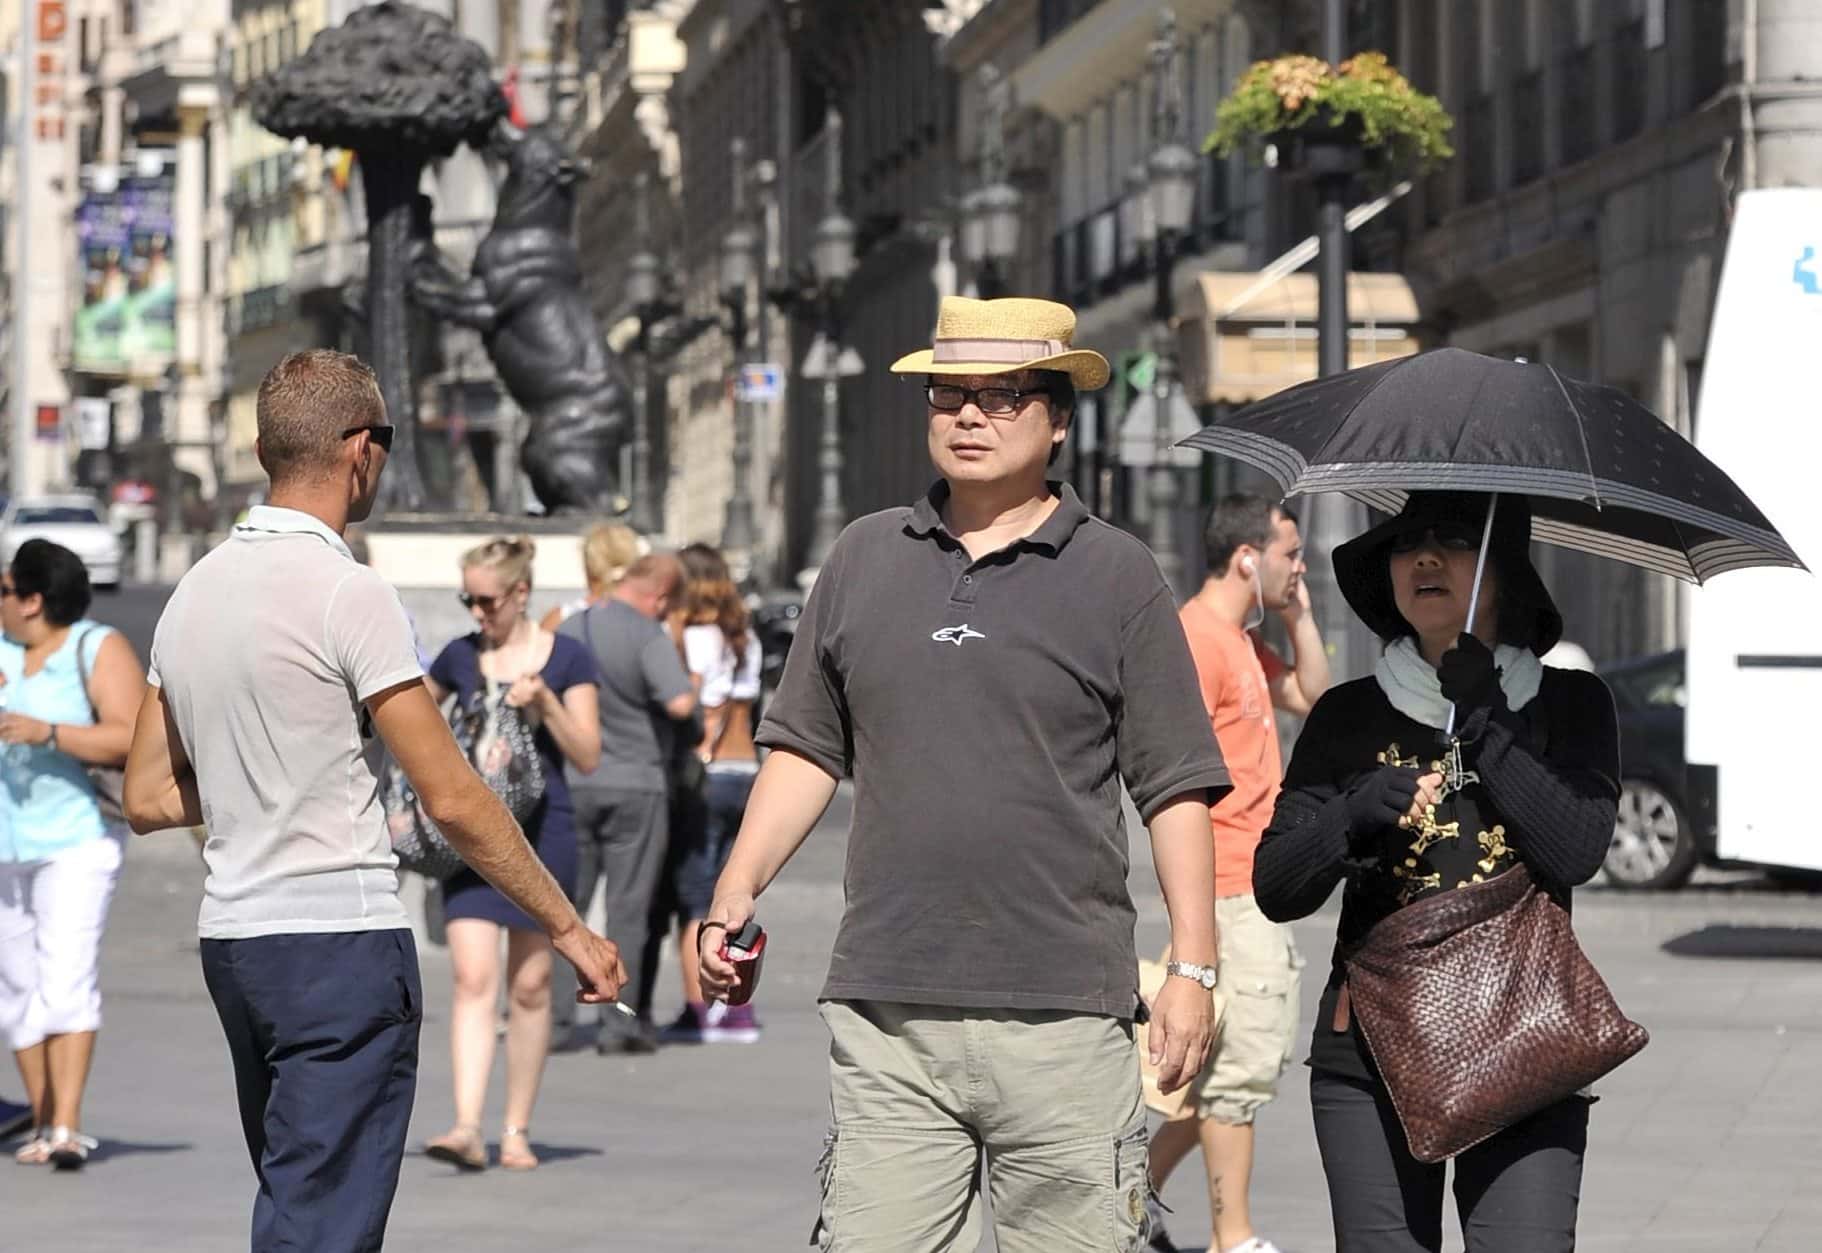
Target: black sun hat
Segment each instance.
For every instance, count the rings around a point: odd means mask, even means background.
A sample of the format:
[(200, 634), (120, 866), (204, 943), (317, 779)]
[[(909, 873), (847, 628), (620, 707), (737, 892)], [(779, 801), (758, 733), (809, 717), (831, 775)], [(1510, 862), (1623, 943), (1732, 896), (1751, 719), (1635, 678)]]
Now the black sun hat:
[[(1389, 641), (1414, 633), (1397, 608), (1389, 572), (1389, 557), (1394, 540), (1447, 523), (1469, 527), (1477, 537), (1484, 528), (1489, 497), (1482, 492), (1412, 492), (1399, 514), (1334, 549), (1332, 563), (1337, 585), (1352, 610), (1379, 638)], [(1516, 620), (1502, 608), (1501, 628), (1520, 637), (1508, 641), (1525, 644), (1540, 656), (1561, 640), (1564, 620), (1530, 559), (1531, 512), (1528, 500), (1520, 494), (1502, 494), (1498, 501), (1489, 549), (1489, 564), (1497, 573), (1502, 598), (1508, 606), (1523, 606), (1531, 611), (1531, 621)]]

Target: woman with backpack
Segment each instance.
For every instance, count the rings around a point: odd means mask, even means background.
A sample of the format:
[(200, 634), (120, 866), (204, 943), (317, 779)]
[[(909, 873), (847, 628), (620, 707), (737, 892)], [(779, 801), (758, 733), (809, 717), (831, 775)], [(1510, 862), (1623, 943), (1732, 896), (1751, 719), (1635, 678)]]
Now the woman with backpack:
[(101, 1017), (97, 959), (107, 914), (122, 861), (125, 828), (115, 804), (111, 813), (90, 772), (123, 765), (147, 680), (132, 646), (117, 631), (85, 618), (92, 596), (83, 561), (67, 548), (36, 538), (21, 545), (0, 581), (0, 706), (0, 960), (0, 1026), (10, 1041), (34, 1111), (36, 1132), (14, 1153), (17, 1162), (78, 1170), (97, 1143), (81, 1133), (81, 1105)]
[[(523, 537), (494, 539), (463, 555), (461, 599), (478, 629), (449, 643), (432, 663), (427, 681), (439, 702), (454, 694), (457, 712), (485, 726), (475, 750), (495, 753), (515, 738), (506, 724), (520, 719), (536, 747), (542, 793), (522, 823), (526, 837), (566, 892), (573, 893), (577, 854), (573, 808), (564, 776), (565, 763), (586, 774), (600, 758), (596, 665), (586, 647), (545, 630), (527, 616), (535, 544)], [(455, 987), (450, 1022), (456, 1125), (427, 1145), (428, 1156), (476, 1172), (488, 1164), (480, 1120), (495, 1049), (501, 931), (506, 932), (508, 1001), (506, 1109), (498, 1160), (503, 1168), (529, 1171), (539, 1164), (529, 1142), (530, 1118), (550, 1046), (552, 949), (537, 925), (476, 873), (464, 869), (444, 882), (443, 895)]]

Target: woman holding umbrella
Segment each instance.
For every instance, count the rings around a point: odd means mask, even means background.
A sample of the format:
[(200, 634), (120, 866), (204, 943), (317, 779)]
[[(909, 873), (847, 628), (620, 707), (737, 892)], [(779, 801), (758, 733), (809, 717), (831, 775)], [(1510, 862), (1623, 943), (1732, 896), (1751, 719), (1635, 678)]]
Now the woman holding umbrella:
[[(1618, 742), (1612, 699), (1600, 679), (1588, 673), (1544, 669), (1538, 658), (1560, 638), (1562, 621), (1529, 559), (1530, 515), (1524, 497), (1501, 497), (1489, 536), (1487, 495), (1414, 492), (1400, 514), (1335, 551), (1335, 578), (1350, 607), (1386, 644), (1372, 677), (1334, 688), (1314, 707), (1297, 745), (1276, 811), (1256, 856), (1255, 887), (1260, 909), (1278, 922), (1305, 917), (1346, 880), (1335, 968), (1322, 998), (1312, 1045), (1312, 1103), (1340, 1250), (1385, 1253), (1440, 1249), (1445, 1166), (1415, 1158), (1349, 1005), (1343, 953), (1382, 918), (1421, 900), (1483, 882), (1523, 864), (1541, 888), (1562, 903), (1598, 869), (1612, 836), (1618, 787)], [(1588, 1116), (1588, 1100), (1570, 1095), (1458, 1155), (1454, 1186), (1469, 1253), (1572, 1249)], [(1472, 624), (1469, 617), (1482, 538), (1487, 538), (1487, 559)]]
[(1439, 1251), (1446, 1159), (1456, 1159), (1455, 1191), (1469, 1253), (1572, 1250), (1587, 1120), (1586, 1087), (1645, 1046), (1644, 1028), (1626, 1019), (1575, 940), (1567, 916), (1571, 888), (1592, 877), (1613, 835), (1619, 751), (1611, 695), (1591, 673), (1544, 669), (1538, 658), (1561, 637), (1561, 619), (1527, 555), (1532, 538), (1696, 582), (1733, 569), (1803, 563), (1729, 476), (1630, 395), (1540, 366), (1446, 347), (1313, 380), (1231, 413), (1184, 442), (1257, 465), (1289, 494), (1337, 492), (1397, 516), (1333, 551), (1334, 577), (1351, 609), (1385, 642), (1373, 676), (1331, 689), (1310, 712), (1254, 866), (1258, 906), (1278, 922), (1310, 915), (1346, 880), (1333, 972), (1321, 1002), (1311, 1055), (1313, 1108), (1341, 1253)]

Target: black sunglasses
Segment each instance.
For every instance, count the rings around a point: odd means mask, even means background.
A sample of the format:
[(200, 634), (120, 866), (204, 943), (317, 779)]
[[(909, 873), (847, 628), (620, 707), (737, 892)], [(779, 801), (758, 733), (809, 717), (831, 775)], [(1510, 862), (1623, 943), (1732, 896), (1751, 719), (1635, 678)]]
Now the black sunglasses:
[(958, 412), (970, 401), (974, 402), (984, 415), (1003, 416), (1016, 412), (1028, 398), (1040, 395), (1051, 396), (1050, 388), (1017, 389), (1000, 387), (968, 388), (960, 385), (931, 383), (926, 385), (927, 401), (931, 408), (940, 412)]
[(365, 425), (348, 428), (341, 433), (341, 438), (345, 439), (364, 432), (384, 451), (390, 453), (393, 443), (395, 427), (389, 424)]
[(1415, 551), (1432, 537), (1436, 545), (1446, 550), (1463, 551), (1477, 551), (1481, 541), (1481, 528), (1462, 522), (1439, 521), (1431, 526), (1405, 532), (1393, 538), (1389, 546), (1392, 553), (1403, 554)]
[(479, 607), (483, 613), (490, 614), (507, 598), (503, 595), (499, 596), (481, 596), (463, 592), (458, 594), (458, 600), (465, 608), (472, 610)]

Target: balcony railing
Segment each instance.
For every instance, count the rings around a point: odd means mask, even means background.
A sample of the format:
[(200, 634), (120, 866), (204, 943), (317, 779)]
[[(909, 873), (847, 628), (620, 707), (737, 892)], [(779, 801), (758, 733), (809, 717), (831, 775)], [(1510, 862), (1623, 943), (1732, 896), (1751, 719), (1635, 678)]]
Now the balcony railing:
[[(1052, 238), (1052, 263), (1057, 298), (1079, 306), (1094, 304), (1128, 284), (1147, 279), (1154, 263), (1152, 251), (1136, 238), (1118, 200), (1061, 229)], [(1203, 159), (1195, 213), (1185, 245), (1193, 250), (1242, 237), (1244, 224), (1241, 206), (1234, 203), (1228, 159), (1211, 155)]]
[(283, 285), (267, 285), (244, 292), (230, 298), (223, 305), (224, 331), (229, 338), (263, 329), (277, 324), (291, 315), (292, 303), (289, 288)]

